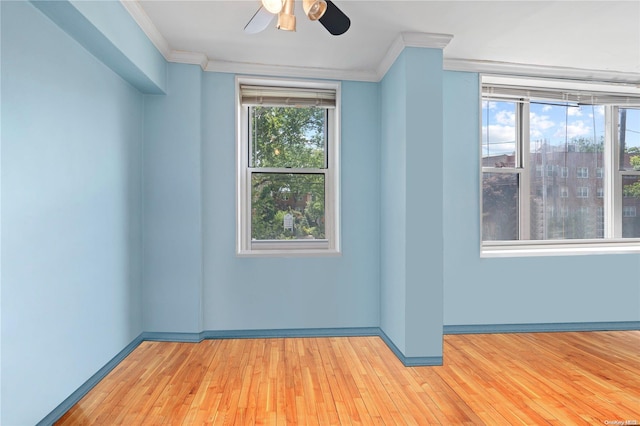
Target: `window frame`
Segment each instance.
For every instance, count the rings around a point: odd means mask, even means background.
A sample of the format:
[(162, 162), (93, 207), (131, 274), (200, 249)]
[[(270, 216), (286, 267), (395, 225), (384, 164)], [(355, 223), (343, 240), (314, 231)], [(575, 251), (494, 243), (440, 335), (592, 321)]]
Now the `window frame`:
[[(619, 141), (618, 120), (620, 108), (640, 109), (640, 96), (634, 92), (631, 103), (626, 104), (607, 102), (596, 103), (605, 108), (605, 142), (604, 146), (602, 180), (604, 191), (604, 238), (593, 239), (529, 240), (530, 220), (530, 177), (532, 172), (528, 163), (529, 142), (529, 103), (541, 100), (541, 98), (525, 95), (525, 91), (516, 96), (502, 96), (484, 93), (484, 77), (497, 81), (512, 79), (538, 83), (548, 81), (552, 83), (542, 83), (554, 88), (568, 84), (557, 80), (486, 75), (479, 74), (480, 85), (479, 102), (480, 109), (479, 136), (480, 151), (479, 156), (480, 168), (479, 178), (480, 248), (480, 257), (503, 257), (577, 255), (623, 253), (640, 253), (640, 238), (622, 238), (623, 201), (622, 186), (623, 175), (640, 175), (640, 171), (621, 170), (619, 162)], [(483, 177), (485, 173), (504, 173), (515, 174), (519, 180), (518, 197), (518, 240), (498, 241), (483, 241)], [(483, 103), (488, 101), (501, 102), (515, 102), (516, 108), (516, 153), (516, 163), (514, 169), (483, 167), (482, 135), (483, 117)], [(615, 99), (618, 93), (614, 93), (610, 99)], [(590, 85), (586, 83), (577, 85), (581, 87)], [(568, 92), (572, 87), (564, 87)]]
[[(236, 92), (236, 255), (240, 257), (316, 257), (341, 255), (340, 236), (340, 151), (341, 117), (340, 110), (341, 82), (236, 76), (235, 86)], [(335, 107), (327, 108), (326, 136), (327, 136), (325, 149), (326, 169), (308, 168), (295, 169), (287, 168), (251, 168), (250, 156), (249, 106), (242, 104), (240, 85), (265, 86), (292, 89), (330, 90), (335, 91)], [(323, 174), (325, 178), (325, 239), (267, 240), (251, 240), (251, 215), (252, 201), (251, 174), (259, 172), (293, 174)]]

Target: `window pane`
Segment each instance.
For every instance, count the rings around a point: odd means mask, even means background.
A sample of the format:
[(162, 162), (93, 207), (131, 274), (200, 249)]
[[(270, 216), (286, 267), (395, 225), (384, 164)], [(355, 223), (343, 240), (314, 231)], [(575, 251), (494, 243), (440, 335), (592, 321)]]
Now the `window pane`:
[(516, 103), (512, 102), (496, 101), (483, 100), (482, 119), (482, 163), (483, 167), (515, 167), (516, 141), (517, 128), (516, 123)]
[(252, 188), (251, 233), (252, 240), (325, 239), (325, 174), (252, 173), (251, 180)]
[(484, 241), (499, 240), (517, 240), (519, 236), (518, 227), (518, 175), (514, 173), (483, 173), (483, 202), (482, 235)]
[(628, 109), (620, 108), (619, 113), (619, 124), (620, 160), (621, 170), (640, 170), (640, 110), (636, 109)]
[(623, 176), (622, 180), (623, 190), (622, 235), (625, 238), (640, 238), (640, 176)]
[(277, 107), (249, 107), (251, 143), (250, 148), (250, 167), (257, 168), (326, 168), (326, 157), (325, 153), (326, 141), (326, 109), (317, 108)]
[[(605, 127), (603, 107), (591, 106), (576, 106), (553, 105), (531, 102), (530, 107), (530, 207), (531, 239), (535, 240), (558, 239), (580, 239), (603, 238), (604, 216), (598, 213), (603, 206), (602, 185), (600, 175), (603, 165), (604, 131)], [(536, 170), (544, 170), (543, 174)]]

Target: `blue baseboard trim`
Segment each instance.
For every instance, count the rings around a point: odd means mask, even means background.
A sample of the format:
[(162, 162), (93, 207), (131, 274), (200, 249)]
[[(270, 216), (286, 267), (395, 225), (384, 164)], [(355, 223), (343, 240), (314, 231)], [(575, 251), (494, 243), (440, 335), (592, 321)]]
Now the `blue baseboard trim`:
[(209, 330), (202, 333), (205, 339), (228, 339), (251, 338), (276, 338), (297, 337), (297, 338), (334, 337), (378, 336), (381, 330), (377, 327), (356, 327), (354, 328), (322, 328), (300, 329), (251, 330), (223, 330), (219, 331), (213, 330)]
[(405, 367), (428, 366), (439, 366), (443, 365), (443, 356), (427, 357), (406, 357), (386, 334), (382, 329), (379, 329), (379, 336), (390, 349), (403, 364)]
[(316, 337), (340, 337), (363, 336), (379, 336), (379, 328), (375, 327), (356, 327), (354, 328), (323, 328), (301, 329), (266, 329), (244, 330), (208, 330), (198, 333), (155, 332), (145, 332), (141, 334), (142, 341), (192, 342), (195, 343), (210, 339), (232, 339), (255, 338), (278, 338), (295, 337), (302, 338), (307, 337), (311, 338)]
[(176, 342), (185, 343), (196, 343), (200, 342), (204, 340), (203, 333), (169, 332), (143, 332), (141, 335), (142, 341)]
[(579, 331), (583, 332), (592, 331), (617, 331), (640, 330), (640, 321), (627, 321), (625, 322), (595, 322), (573, 323), (542, 323), (520, 324), (489, 324), (467, 325), (446, 325), (442, 328), (445, 335), (466, 334), (486, 334), (509, 333), (561, 332)]
[(39, 422), (36, 426), (47, 426), (52, 425), (58, 420), (79, 401), (105, 377), (143, 341), (142, 335), (137, 337), (101, 368), (75, 391)]

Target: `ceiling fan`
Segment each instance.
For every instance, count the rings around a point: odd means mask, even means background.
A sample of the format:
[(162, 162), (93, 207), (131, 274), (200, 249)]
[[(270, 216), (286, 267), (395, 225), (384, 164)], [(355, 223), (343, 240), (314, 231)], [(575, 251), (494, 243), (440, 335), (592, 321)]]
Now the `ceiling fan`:
[[(282, 30), (295, 31), (296, 27), (296, 19), (294, 13), (294, 8), (295, 0), (261, 0), (261, 4), (259, 8), (244, 28), (244, 32), (250, 34), (254, 34), (262, 31), (268, 27), (277, 13), (278, 16), (277, 28)], [(307, 17), (313, 21), (318, 20), (330, 34), (338, 36), (345, 33), (350, 28), (350, 19), (330, 0), (303, 0), (303, 9)]]

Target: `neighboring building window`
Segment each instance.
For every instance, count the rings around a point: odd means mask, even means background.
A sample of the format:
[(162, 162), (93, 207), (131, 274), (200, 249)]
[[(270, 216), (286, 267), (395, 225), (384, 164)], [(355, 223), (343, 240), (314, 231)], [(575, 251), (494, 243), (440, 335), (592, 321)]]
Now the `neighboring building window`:
[(623, 217), (636, 217), (636, 206), (624, 206), (623, 209)]
[(339, 84), (332, 83), (244, 78), (238, 78), (238, 169), (237, 186), (238, 190), (237, 251), (239, 255), (318, 255), (339, 253), (339, 116)]
[(547, 213), (550, 218), (556, 217), (555, 216), (555, 206), (552, 205), (547, 207)]
[(568, 196), (569, 192), (567, 187), (561, 187), (560, 192), (560, 197), (563, 198), (568, 198)]
[(577, 197), (580, 198), (588, 198), (589, 190), (589, 188), (587, 187), (578, 187), (577, 190)]
[(588, 170), (588, 168), (586, 167), (578, 167), (577, 170), (577, 178), (581, 178), (585, 179), (589, 177)]
[[(557, 81), (547, 85), (551, 89), (538, 88), (532, 84), (546, 84), (540, 80), (492, 76), (483, 76), (482, 129), (482, 207), (482, 255), (506, 256), (510, 253), (533, 253), (538, 249), (554, 247), (570, 250), (590, 247), (594, 239), (603, 239), (613, 247), (639, 251), (640, 225), (631, 215), (632, 208), (640, 207), (640, 93), (618, 95), (615, 90), (598, 94), (571, 89), (559, 90)], [(513, 159), (507, 167), (495, 167), (497, 159)], [(597, 197), (589, 197), (590, 188), (596, 188)], [(597, 247), (610, 247), (601, 243)], [(590, 105), (585, 99), (593, 100)]]
[(553, 165), (547, 165), (546, 172), (546, 176), (548, 177), (552, 177), (554, 176), (555, 166)]

